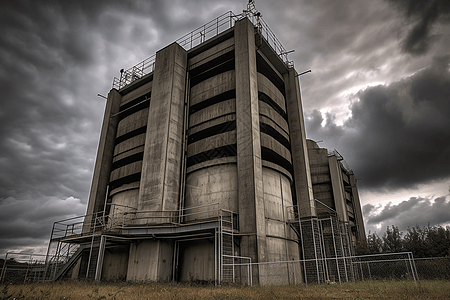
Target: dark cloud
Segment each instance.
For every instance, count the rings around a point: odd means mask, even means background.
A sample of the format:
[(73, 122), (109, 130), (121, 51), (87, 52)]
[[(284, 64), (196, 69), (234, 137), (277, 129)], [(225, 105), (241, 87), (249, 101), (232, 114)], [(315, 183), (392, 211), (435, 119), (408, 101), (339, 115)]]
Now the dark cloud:
[(422, 183), (445, 179), (450, 177), (450, 121), (450, 103), (448, 99), (450, 87), (449, 56), (436, 58), (430, 67), (417, 73), (410, 77), (387, 85), (382, 85), (368, 88), (357, 93), (356, 98), (351, 106), (351, 117), (341, 126), (337, 126), (331, 117), (327, 115), (325, 126), (318, 126), (322, 116), (316, 112), (308, 114), (306, 120), (307, 134), (314, 139), (325, 139), (329, 148), (337, 148), (346, 158), (357, 175), (365, 179), (359, 184), (364, 188), (375, 190), (410, 188)]
[(25, 246), (45, 245), (53, 222), (71, 216), (84, 214), (88, 196), (105, 103), (104, 99), (97, 97), (98, 93), (106, 95), (111, 86), (112, 76), (117, 76), (121, 68), (127, 68), (152, 55), (161, 48), (208, 21), (229, 10), (244, 7), (240, 1), (220, 2), (190, 0), (186, 1), (141, 0), (131, 1), (62, 1), (50, 0), (36, 1), (19, 0), (15, 1), (0, 1), (0, 24), (2, 31), (0, 38), (0, 85), (2, 92), (0, 113), (0, 251)]
[(412, 197), (408, 200), (403, 201), (398, 204), (387, 203), (382, 209), (369, 204), (363, 206), (364, 218), (366, 222), (366, 231), (375, 232), (373, 231), (384, 232), (387, 226), (393, 225), (398, 226), (400, 231), (405, 231), (409, 227), (413, 227), (417, 225), (422, 226), (430, 225), (431, 226), (438, 225), (445, 226), (450, 224), (450, 216), (448, 213), (450, 210), (450, 201), (446, 201), (444, 196), (442, 197), (438, 197), (433, 200), (430, 198)]
[(387, 0), (393, 5), (403, 12), (406, 18), (413, 23), (412, 29), (408, 33), (403, 43), (402, 48), (405, 52), (415, 55), (421, 55), (427, 52), (431, 46), (433, 42), (440, 38), (440, 36), (433, 34), (432, 30), (435, 25), (440, 22), (444, 23), (450, 21), (450, 2), (447, 0), (411, 0), (403, 1)]

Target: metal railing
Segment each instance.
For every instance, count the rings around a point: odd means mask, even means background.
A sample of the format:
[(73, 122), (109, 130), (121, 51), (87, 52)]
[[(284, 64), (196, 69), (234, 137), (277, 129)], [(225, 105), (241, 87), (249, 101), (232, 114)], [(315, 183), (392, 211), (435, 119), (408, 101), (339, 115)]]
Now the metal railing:
[[(231, 10), (225, 13), (201, 26), (187, 34), (176, 40), (176, 42), (187, 51), (195, 47), (229, 29), (233, 27), (236, 21), (247, 18), (254, 24), (262, 38), (266, 40), (269, 45), (288, 67), (293, 67), (293, 62), (288, 60), (288, 53), (292, 51), (286, 51), (286, 50), (256, 9), (253, 2), (247, 4), (247, 9), (241, 14), (234, 14)], [(136, 80), (141, 78), (147, 74), (153, 72), (155, 65), (156, 54), (155, 54), (127, 69), (122, 69), (120, 78), (114, 77), (112, 85), (113, 88), (120, 89)]]

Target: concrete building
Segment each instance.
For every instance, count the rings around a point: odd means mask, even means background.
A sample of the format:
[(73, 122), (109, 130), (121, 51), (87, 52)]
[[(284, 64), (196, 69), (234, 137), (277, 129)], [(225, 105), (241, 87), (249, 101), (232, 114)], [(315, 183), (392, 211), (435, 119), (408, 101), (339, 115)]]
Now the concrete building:
[(320, 148), (316, 142), (308, 139), (307, 144), (314, 198), (324, 204), (331, 209), (336, 211), (342, 221), (349, 224), (353, 244), (359, 240), (364, 241), (366, 240), (359, 196), (357, 188), (355, 175), (343, 158), (336, 150), (330, 151), (324, 148)]
[[(56, 222), (49, 247), (49, 273), (55, 279), (69, 272), (73, 276), (108, 280), (119, 279), (138, 281), (171, 281), (238, 282), (251, 284), (296, 283), (308, 280), (307, 265), (281, 264), (268, 264), (269, 262), (298, 261), (312, 257), (318, 259), (317, 248), (300, 240), (299, 236), (316, 238), (314, 227), (302, 226), (298, 216), (317, 222), (317, 218), (297, 72), (287, 58), (287, 53), (250, 1), (244, 14), (226, 13), (160, 50), (155, 55), (131, 68), (121, 71), (121, 78), (116, 78), (108, 95), (86, 216), (80, 219)], [(325, 278), (317, 272), (313, 277), (321, 283)]]

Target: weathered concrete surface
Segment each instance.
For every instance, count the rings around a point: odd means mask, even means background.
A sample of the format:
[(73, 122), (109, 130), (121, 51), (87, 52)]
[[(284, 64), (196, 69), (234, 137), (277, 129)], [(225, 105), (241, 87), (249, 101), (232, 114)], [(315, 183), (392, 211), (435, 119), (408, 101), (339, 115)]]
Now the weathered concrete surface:
[[(219, 208), (229, 210), (236, 213), (239, 211), (237, 196), (238, 198), (237, 168), (236, 164), (223, 164), (204, 168), (188, 174), (186, 180), (186, 193), (185, 208), (200, 206), (209, 204), (218, 203)], [(207, 209), (212, 209), (212, 207)]]
[(235, 74), (235, 70), (231, 70), (219, 74), (203, 81), (192, 87), (190, 91), (190, 107), (203, 101), (211, 98), (220, 94), (231, 90), (235, 88), (235, 81), (236, 79)]
[(180, 251), (178, 271), (178, 280), (183, 282), (190, 281), (206, 281), (211, 282), (215, 280), (214, 268), (215, 264), (214, 243), (214, 239), (204, 239), (202, 240), (180, 243)]
[(296, 71), (292, 68), (284, 74), (286, 91), (286, 101), (288, 113), (288, 118), (290, 131), (291, 145), (291, 152), (295, 154), (292, 158), (292, 162), (294, 173), (294, 183), (297, 202), (300, 206), (301, 216), (315, 216), (316, 213), (310, 174), (310, 169), (306, 141), (306, 136), (304, 124), (303, 110), (301, 102), (300, 89)]
[(234, 37), (231, 38), (226, 40), (196, 55), (189, 59), (188, 64), (190, 68), (193, 68), (203, 64), (216, 58), (234, 49)]
[(128, 133), (134, 130), (142, 127), (147, 126), (148, 118), (148, 108), (139, 111), (126, 117), (119, 122), (117, 130), (117, 137), (123, 136), (123, 135)]
[(236, 131), (233, 130), (215, 135), (212, 136), (191, 144), (188, 147), (187, 153), (189, 157), (190, 156), (206, 151), (214, 149), (220, 147), (228, 145), (236, 144)]
[(261, 116), (265, 116), (273, 121), (288, 134), (289, 134), (289, 129), (287, 121), (280, 115), (269, 105), (265, 102), (259, 101), (259, 112)]
[[(253, 262), (262, 262), (267, 260), (266, 251), (264, 206), (263, 183), (259, 124), (258, 91), (254, 26), (247, 18), (235, 23), (235, 47), (236, 95), (237, 154), (238, 181), (239, 217), (240, 234), (243, 234), (241, 242), (241, 255), (251, 257)], [(253, 273), (254, 283), (258, 283), (260, 275), (265, 276), (257, 271)]]
[[(185, 50), (178, 45), (174, 43), (156, 53), (156, 62), (152, 86), (152, 98), (150, 105), (143, 159), (138, 208), (139, 211), (154, 210), (174, 210), (178, 209), (180, 185), (180, 179), (184, 118), (187, 55)], [(142, 280), (163, 281), (172, 280), (173, 244), (160, 240), (155, 241), (145, 241), (130, 247), (127, 280)]]
[(284, 97), (282, 94), (274, 84), (266, 77), (262, 74), (258, 72), (258, 91), (259, 91), (265, 94), (282, 108), (285, 113), (286, 111), (286, 105)]
[(187, 56), (186, 51), (175, 43), (157, 52), (152, 89), (152, 100), (150, 104), (141, 180), (141, 184), (139, 200), (139, 210), (176, 210), (178, 206), (180, 181), (181, 158), (184, 116), (184, 104)]
[(135, 89), (124, 95), (122, 97), (121, 105), (123, 105), (135, 99), (148, 93), (152, 91), (152, 81), (149, 82), (144, 85)]
[(333, 196), (337, 213), (338, 213), (342, 221), (348, 222), (347, 206), (345, 202), (344, 194), (344, 190), (342, 178), (342, 172), (336, 156), (332, 156), (328, 157), (329, 164), (331, 181), (333, 192)]
[[(88, 204), (86, 215), (89, 215), (96, 212), (103, 211), (107, 188), (111, 171), (113, 154), (118, 121), (117, 117), (110, 118), (111, 116), (119, 112), (121, 96), (117, 90), (112, 89), (108, 95), (99, 143), (95, 166)], [(91, 218), (88, 216), (85, 220), (85, 224), (90, 224)], [(89, 229), (89, 225), (84, 227), (84, 230)]]
[[(199, 111), (194, 113), (189, 116), (189, 126), (192, 127), (196, 126), (209, 121), (213, 119), (219, 118), (221, 116), (229, 115), (235, 113), (235, 99), (229, 99), (207, 107)], [(216, 124), (210, 122), (208, 127), (216, 125)]]
[(125, 280), (127, 276), (127, 272), (129, 251), (129, 246), (122, 246), (118, 247), (108, 248), (105, 252), (102, 271), (101, 280)]
[(360, 200), (358, 191), (357, 186), (356, 178), (354, 174), (349, 175), (351, 190), (353, 198), (353, 202), (354, 208), (356, 215), (355, 217), (358, 228), (357, 237), (360, 241), (366, 241), (365, 229), (363, 220)]
[(130, 245), (129, 259), (127, 273), (127, 280), (136, 281), (155, 281), (166, 282), (172, 280), (172, 270), (173, 250), (173, 246), (172, 242), (160, 240), (144, 240)]

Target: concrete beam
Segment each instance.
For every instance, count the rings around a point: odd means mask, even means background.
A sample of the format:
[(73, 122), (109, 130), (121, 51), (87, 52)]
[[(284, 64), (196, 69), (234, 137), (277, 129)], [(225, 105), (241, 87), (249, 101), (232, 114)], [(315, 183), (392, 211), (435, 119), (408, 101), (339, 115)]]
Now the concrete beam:
[(291, 143), (292, 161), (294, 173), (294, 184), (297, 203), (300, 207), (301, 213), (300, 211), (301, 216), (316, 216), (316, 212), (313, 194), (310, 171), (310, 167), (307, 148), (306, 137), (301, 99), (300, 88), (298, 78), (296, 77), (297, 73), (292, 67), (289, 71), (284, 74), (286, 91), (286, 100), (288, 115), (288, 120), (290, 132)]
[[(115, 140), (118, 122), (118, 117), (110, 117), (119, 112), (121, 97), (120, 93), (113, 88), (108, 95), (99, 143), (95, 166), (90, 193), (88, 205), (86, 214), (89, 215), (99, 211), (103, 211), (112, 164), (113, 153), (114, 153)], [(89, 230), (91, 218), (87, 217), (85, 221), (85, 230)]]
[(186, 80), (187, 52), (177, 44), (174, 43), (157, 52), (152, 89), (152, 98), (149, 109), (149, 115), (144, 152), (139, 200), (139, 210), (176, 210), (178, 206), (180, 182), (180, 173), (181, 165), (184, 116), (185, 84)]
[[(259, 121), (258, 92), (254, 27), (248, 19), (243, 19), (235, 23), (235, 43), (236, 99), (237, 152), (238, 184), (239, 220), (240, 233), (244, 235), (241, 242), (241, 255), (251, 257), (253, 262), (262, 262), (266, 260), (265, 229), (263, 183)], [(258, 271), (253, 278), (259, 280)]]

